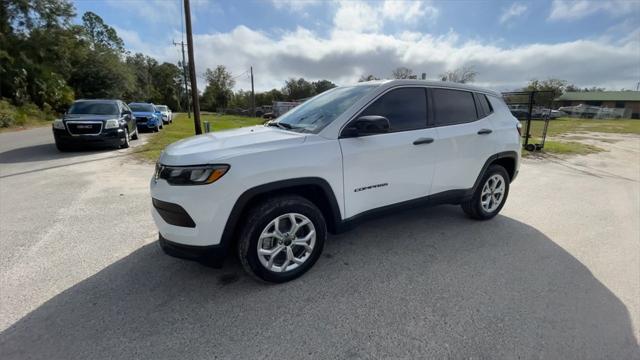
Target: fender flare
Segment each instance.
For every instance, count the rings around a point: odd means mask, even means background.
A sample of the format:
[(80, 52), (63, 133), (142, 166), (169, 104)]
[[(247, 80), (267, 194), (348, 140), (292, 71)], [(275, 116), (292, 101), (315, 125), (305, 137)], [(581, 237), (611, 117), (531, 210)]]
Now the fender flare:
[(302, 177), (282, 180), (268, 183), (256, 186), (245, 191), (238, 197), (227, 219), (220, 244), (228, 249), (233, 240), (235, 230), (240, 221), (240, 217), (246, 208), (247, 204), (255, 197), (275, 191), (304, 186), (319, 186), (324, 194), (320, 194), (327, 200), (331, 217), (326, 219), (328, 227), (338, 227), (342, 220), (341, 216), (341, 212), (333, 190), (329, 184), (325, 179), (318, 177)]
[[(500, 152), (493, 155), (488, 158), (480, 171), (476, 180), (473, 186), (469, 191), (467, 195), (472, 196), (474, 192), (475, 192), (488, 168), (494, 161), (500, 159), (504, 158), (508, 158), (513, 159), (516, 163), (516, 169), (518, 165), (518, 155), (516, 151), (503, 151), (505, 152)], [(515, 178), (515, 174), (510, 180), (511, 182)]]

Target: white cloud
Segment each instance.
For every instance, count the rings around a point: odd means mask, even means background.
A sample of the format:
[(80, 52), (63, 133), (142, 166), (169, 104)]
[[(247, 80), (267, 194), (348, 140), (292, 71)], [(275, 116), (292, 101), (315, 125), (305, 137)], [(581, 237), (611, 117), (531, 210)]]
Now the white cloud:
[(512, 3), (509, 7), (504, 9), (500, 18), (500, 23), (504, 23), (514, 18), (516, 18), (522, 15), (526, 12), (527, 8), (527, 6), (523, 4), (519, 3)]
[[(230, 31), (205, 34), (194, 34), (196, 65), (199, 74), (220, 64), (224, 65), (236, 75), (253, 66), (257, 91), (282, 87), (286, 78), (303, 77), (309, 80), (328, 79), (340, 85), (354, 83), (362, 75), (371, 74), (381, 77), (388, 77), (393, 69), (399, 66), (409, 67), (419, 74), (425, 71), (428, 79), (437, 79), (440, 73), (463, 66), (473, 66), (478, 73), (477, 84), (500, 90), (515, 89), (523, 86), (532, 78), (561, 78), (580, 86), (600, 86), (610, 88), (632, 88), (640, 77), (640, 65), (637, 60), (640, 53), (640, 37), (626, 35), (615, 29), (606, 37), (557, 43), (536, 43), (512, 47), (506, 47), (482, 40), (464, 41), (453, 31), (441, 36), (409, 30), (410, 26), (402, 26), (403, 31), (392, 34), (383, 34), (385, 24), (410, 25), (414, 19), (435, 19), (439, 14), (426, 3), (368, 3), (352, 1), (335, 3), (334, 28), (325, 36), (303, 27), (271, 34), (240, 25)], [(179, 48), (172, 47), (168, 38), (166, 46), (149, 45), (134, 32), (117, 28), (128, 48), (134, 51), (142, 51), (162, 61), (176, 62), (180, 57)], [(250, 84), (245, 77), (239, 77), (235, 88), (249, 89)], [(173, 36), (179, 36), (179, 32), (174, 32)], [(199, 83), (202, 90), (205, 84)]]
[(409, 26), (416, 25), (420, 20), (434, 21), (439, 14), (438, 9), (431, 5), (423, 1), (401, 1), (387, 0), (380, 3), (375, 2), (353, 1), (340, 1), (337, 3), (338, 7), (334, 19), (334, 25), (337, 30), (345, 30), (363, 32), (376, 32), (382, 29), (386, 23), (394, 23)]
[[(406, 66), (418, 73), (426, 72), (429, 79), (436, 79), (439, 73), (465, 65), (473, 66), (478, 72), (477, 84), (499, 89), (511, 89), (524, 86), (529, 79), (554, 77), (564, 79), (581, 86), (632, 87), (640, 76), (640, 66), (637, 61), (637, 55), (640, 51), (640, 40), (633, 39), (626, 43), (613, 43), (594, 40), (582, 40), (552, 44), (533, 44), (510, 48), (477, 41), (462, 43), (454, 32), (441, 36), (412, 32), (406, 32), (394, 35), (339, 29), (334, 30), (329, 36), (323, 37), (303, 27), (276, 38), (244, 26), (239, 26), (229, 32), (195, 35), (196, 63), (201, 73), (207, 67), (212, 68), (221, 63), (235, 71), (241, 71), (253, 65), (257, 89), (262, 90), (281, 87), (286, 79), (292, 77), (303, 77), (309, 80), (328, 79), (342, 85), (355, 82), (360, 75), (369, 73), (386, 78), (396, 66)], [(237, 88), (248, 88), (248, 84), (238, 82)]]
[(551, 7), (551, 11), (549, 15), (549, 20), (576, 20), (598, 13), (603, 12), (612, 16), (635, 15), (640, 17), (640, 2), (633, 0), (613, 0), (603, 1), (575, 0), (554, 0)]
[(272, 3), (276, 9), (283, 10), (288, 10), (292, 12), (303, 12), (310, 7), (320, 4), (320, 0), (271, 0), (271, 4)]

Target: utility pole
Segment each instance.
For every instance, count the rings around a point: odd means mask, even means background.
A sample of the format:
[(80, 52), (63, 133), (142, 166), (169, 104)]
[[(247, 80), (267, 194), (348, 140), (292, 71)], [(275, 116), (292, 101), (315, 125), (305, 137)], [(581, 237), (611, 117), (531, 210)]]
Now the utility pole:
[(251, 81), (251, 98), (252, 116), (254, 117), (256, 116), (255, 97), (254, 86), (254, 82), (252, 66), (250, 67)]
[(182, 41), (179, 43), (175, 43), (177, 42), (173, 41), (174, 46), (178, 46), (179, 45), (181, 46), (182, 54), (182, 65), (184, 84), (186, 107), (188, 114), (188, 118), (191, 118), (190, 106), (189, 101), (188, 85), (187, 78), (187, 67), (185, 58), (185, 54), (184, 47), (186, 44)]
[(190, 8), (189, 0), (184, 0), (185, 20), (187, 36), (187, 43), (189, 59), (189, 68), (191, 84), (192, 100), (194, 116), (194, 120), (195, 134), (197, 135), (202, 134), (202, 131), (200, 119), (200, 114), (198, 94), (194, 55)]

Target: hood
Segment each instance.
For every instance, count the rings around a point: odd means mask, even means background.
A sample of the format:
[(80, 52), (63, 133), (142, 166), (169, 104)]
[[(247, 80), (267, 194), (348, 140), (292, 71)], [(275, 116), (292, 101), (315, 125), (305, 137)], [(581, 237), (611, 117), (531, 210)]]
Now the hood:
[(65, 114), (63, 118), (63, 120), (76, 120), (99, 121), (104, 121), (110, 119), (117, 119), (120, 117), (117, 115), (106, 115), (84, 114)]
[(160, 162), (166, 165), (199, 165), (227, 161), (232, 158), (243, 154), (266, 151), (294, 145), (304, 142), (306, 135), (265, 126), (254, 126), (237, 129), (204, 134), (181, 140), (168, 146), (161, 155)]

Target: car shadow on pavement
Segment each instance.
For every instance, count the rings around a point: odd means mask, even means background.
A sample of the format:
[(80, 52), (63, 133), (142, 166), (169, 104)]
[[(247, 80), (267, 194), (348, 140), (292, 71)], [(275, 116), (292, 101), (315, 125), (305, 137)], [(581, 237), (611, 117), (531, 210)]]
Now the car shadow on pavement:
[(145, 358), (153, 359), (254, 358), (546, 358), (580, 359), (603, 358), (638, 359), (638, 346), (625, 305), (582, 264), (537, 229), (504, 215), (483, 223), (466, 219), (457, 207), (443, 206), (429, 209), (418, 209), (363, 223), (355, 230), (329, 238), (322, 257), (310, 272), (295, 281), (279, 285), (262, 284), (245, 275), (236, 260), (219, 270), (164, 256), (155, 242), (143, 247), (47, 301), (0, 334), (0, 359), (37, 358), (80, 359)]
[(80, 149), (67, 152), (60, 152), (53, 143), (49, 143), (13, 149), (0, 153), (0, 163), (18, 163), (42, 161), (70, 158), (95, 154), (103, 152), (113, 151), (115, 149), (101, 148), (92, 148)]

